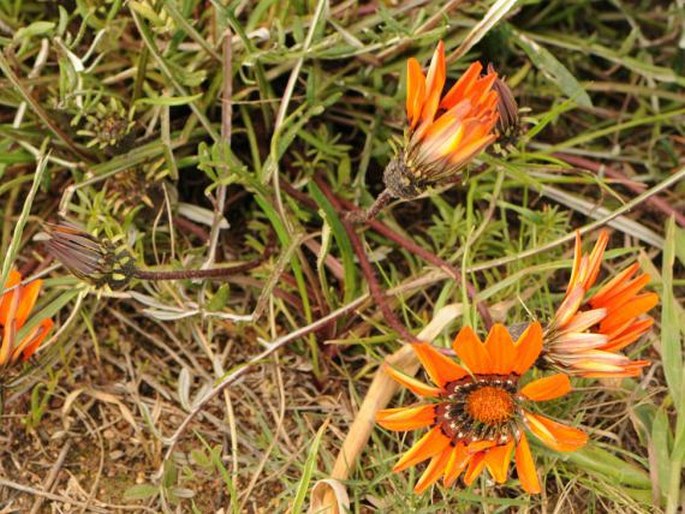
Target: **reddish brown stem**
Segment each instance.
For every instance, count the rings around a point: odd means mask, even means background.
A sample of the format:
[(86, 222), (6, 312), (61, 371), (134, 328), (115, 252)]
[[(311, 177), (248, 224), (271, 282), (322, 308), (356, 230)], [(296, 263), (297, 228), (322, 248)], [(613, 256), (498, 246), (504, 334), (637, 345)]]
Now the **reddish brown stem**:
[(209, 240), (209, 233), (200, 226), (182, 217), (178, 216), (173, 216), (173, 222), (176, 227), (180, 228), (185, 231), (191, 233), (200, 239), (203, 243), (207, 243)]
[(147, 269), (136, 269), (134, 273), (134, 277), (144, 280), (154, 280), (152, 281), (167, 280), (198, 279), (217, 278), (223, 278), (247, 271), (256, 267), (262, 263), (262, 258), (235, 266), (205, 269), (181, 270), (158, 271)]
[(378, 214), (393, 198), (392, 193), (386, 187), (379, 195), (371, 206), (365, 211), (359, 210), (348, 212), (346, 216), (347, 220), (353, 223), (364, 223), (375, 218)]
[[(633, 192), (639, 194), (643, 192), (646, 187), (642, 184), (631, 180), (623, 173), (615, 168), (578, 156), (570, 155), (562, 153), (555, 153), (554, 156), (563, 160), (571, 165), (586, 169), (595, 173), (599, 173), (603, 171), (608, 177), (615, 179), (622, 185)], [(657, 196), (653, 196), (646, 199), (645, 203), (654, 209), (660, 211), (668, 216), (674, 216), (677, 222), (680, 226), (685, 227), (685, 214), (672, 207), (663, 197)]]

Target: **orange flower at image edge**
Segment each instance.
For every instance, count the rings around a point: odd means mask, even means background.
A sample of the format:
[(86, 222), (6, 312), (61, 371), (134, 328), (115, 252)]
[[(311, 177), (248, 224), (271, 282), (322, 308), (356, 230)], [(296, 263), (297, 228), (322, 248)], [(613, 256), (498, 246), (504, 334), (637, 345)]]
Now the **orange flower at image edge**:
[[(4, 294), (0, 297), (0, 368), (13, 364), (20, 359), (27, 360), (39, 347), (53, 326), (52, 319), (43, 320), (19, 341), (16, 334), (26, 323), (39, 295), (42, 285), (42, 280), (35, 280), (24, 286), (19, 286), (11, 291)], [(6, 285), (0, 290), (9, 289), (21, 283), (23, 277), (16, 271), (12, 270), (10, 274)]]
[(498, 75), (493, 71), (481, 77), (482, 65), (477, 62), (471, 64), (454, 86), (443, 97), (442, 93), (446, 79), (445, 51), (443, 41), (436, 48), (426, 77), (422, 73), (420, 65), (416, 59), (410, 58), (407, 63), (407, 85), (406, 108), (409, 125), (406, 147), (389, 163), (384, 174), (384, 181), (388, 189), (395, 197), (412, 198), (422, 193), (431, 185), (439, 185), (455, 175), (470, 161), (496, 139), (495, 126), (498, 120), (498, 107), (499, 95), (493, 87)]
[(596, 282), (609, 236), (607, 231), (602, 231), (591, 253), (587, 255), (582, 252), (580, 234), (576, 233), (575, 250), (571, 276), (564, 300), (557, 311), (553, 320), (545, 330), (544, 339), (545, 343), (544, 358), (551, 364), (567, 373), (587, 377), (622, 377), (637, 376), (643, 367), (649, 364), (647, 360), (632, 361), (620, 352), (648, 331), (654, 323), (653, 319), (644, 315), (658, 303), (658, 294), (651, 292), (639, 293), (650, 281), (649, 274), (637, 274), (640, 264), (634, 263), (618, 273), (590, 297), (586, 299), (587, 294)]
[(471, 328), (462, 328), (453, 343), (453, 348), (464, 367), (426, 343), (413, 344), (413, 348), (433, 385), (428, 385), (388, 367), (387, 372), (397, 381), (419, 396), (433, 400), (427, 403), (379, 411), (376, 419), (381, 426), (389, 430), (402, 431), (430, 428), (398, 461), (392, 471), (398, 472), (430, 458), (429, 464), (415, 487), (415, 493), (421, 493), (442, 477), (445, 485), (449, 486), (464, 472), (464, 483), (470, 485), (486, 467), (496, 483), (504, 483), (507, 479), (509, 464), (513, 455), (520, 484), (528, 493), (539, 493), (541, 489), (524, 427), (550, 448), (563, 452), (576, 450), (587, 443), (587, 435), (581, 431), (525, 409), (527, 403), (549, 400), (563, 396), (572, 389), (566, 374), (557, 374), (537, 379), (520, 388), (519, 378), (535, 363), (542, 349), (542, 327), (535, 321), (514, 343), (505, 326), (496, 323), (483, 344)]

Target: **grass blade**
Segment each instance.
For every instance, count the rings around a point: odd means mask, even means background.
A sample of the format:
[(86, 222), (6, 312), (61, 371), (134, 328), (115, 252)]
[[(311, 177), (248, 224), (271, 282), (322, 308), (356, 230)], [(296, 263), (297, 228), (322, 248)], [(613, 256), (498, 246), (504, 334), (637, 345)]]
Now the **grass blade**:
[(303, 512), (303, 507), (311, 479), (316, 465), (316, 461), (320, 444), (324, 434), (328, 426), (328, 422), (326, 422), (318, 429), (316, 436), (311, 445), (310, 450), (304, 465), (301, 478), (299, 482), (293, 502), (291, 512)]

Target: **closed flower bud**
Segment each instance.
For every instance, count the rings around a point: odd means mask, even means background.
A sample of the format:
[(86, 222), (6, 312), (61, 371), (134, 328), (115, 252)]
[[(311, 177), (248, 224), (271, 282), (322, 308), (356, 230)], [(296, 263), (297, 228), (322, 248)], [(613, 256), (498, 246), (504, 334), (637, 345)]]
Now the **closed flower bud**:
[(126, 286), (136, 274), (136, 268), (134, 259), (126, 247), (118, 247), (110, 241), (98, 239), (75, 226), (63, 223), (58, 225), (48, 224), (48, 234), (47, 247), (50, 254), (60, 262), (73, 274), (79, 278), (98, 287), (108, 286), (113, 289), (120, 289)]

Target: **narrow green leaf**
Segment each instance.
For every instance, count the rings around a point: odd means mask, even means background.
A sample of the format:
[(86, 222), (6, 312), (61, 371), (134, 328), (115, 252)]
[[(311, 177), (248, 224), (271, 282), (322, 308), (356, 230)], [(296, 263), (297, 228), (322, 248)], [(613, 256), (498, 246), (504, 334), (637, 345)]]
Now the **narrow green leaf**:
[(459, 47), (448, 57), (448, 62), (452, 62), (465, 54), (485, 36), (516, 4), (518, 0), (497, 0), (482, 18), (471, 30), (463, 40)]
[(41, 36), (49, 34), (54, 29), (56, 25), (54, 22), (42, 21), (36, 21), (25, 27), (20, 28), (14, 35), (14, 40), (17, 41), (37, 36)]
[(149, 484), (137, 484), (130, 487), (124, 491), (124, 499), (131, 500), (143, 500), (151, 498), (155, 496), (159, 493), (159, 487)]
[(328, 423), (326, 421), (317, 432), (315, 439), (312, 442), (310, 448), (297, 489), (290, 512), (304, 512), (303, 505), (309, 489), (309, 485), (316, 465), (316, 461), (320, 444), (323, 436), (328, 427)]
[(222, 284), (208, 303), (207, 306), (207, 311), (214, 312), (222, 310), (226, 305), (228, 301), (230, 294), (230, 286), (227, 284)]
[(17, 333), (18, 340), (21, 340), (28, 335), (30, 331), (40, 324), (43, 320), (54, 317), (59, 311), (77, 296), (81, 291), (77, 288), (72, 288), (61, 293), (57, 298), (52, 301), (42, 309), (32, 315)]
[(659, 409), (654, 418), (651, 434), (650, 447), (652, 454), (651, 462), (655, 462), (657, 466), (657, 476), (659, 489), (662, 495), (668, 491), (668, 486), (670, 474), (670, 461), (669, 440), (670, 430), (668, 417), (664, 409)]
[(643, 489), (651, 489), (651, 481), (647, 472), (630, 463), (599, 447), (594, 445), (589, 445), (584, 448), (575, 452), (568, 454), (567, 460), (590, 473), (599, 475), (608, 481), (636, 487)]
[(169, 106), (181, 106), (199, 100), (203, 96), (202, 92), (197, 94), (188, 96), (168, 97), (160, 96), (152, 98), (148, 97), (138, 99), (135, 103), (135, 105), (146, 104), (146, 105)]
[(678, 259), (682, 265), (685, 265), (685, 228), (675, 226), (675, 252)]
[(14, 225), (14, 230), (10, 244), (4, 259), (0, 273), (0, 289), (4, 286), (21, 243), (22, 236), (24, 227), (30, 214), (34, 199), (42, 182), (43, 176), (47, 167), (49, 153), (40, 157), (37, 164), (31, 188), (27, 195), (20, 215)]
[(330, 226), (335, 240), (339, 247), (344, 271), (344, 296), (343, 303), (349, 303), (353, 299), (357, 289), (357, 280), (353, 249), (342, 223), (337, 212), (332, 205), (314, 182), (309, 182), (309, 189), (310, 193), (319, 206), (325, 213), (326, 221)]
[(588, 108), (592, 108), (592, 103), (589, 96), (578, 80), (569, 71), (553, 54), (533, 40), (522, 34), (516, 31), (512, 31), (514, 36), (514, 41), (528, 56), (536, 67), (550, 80), (558, 86), (563, 93), (583, 107)]

